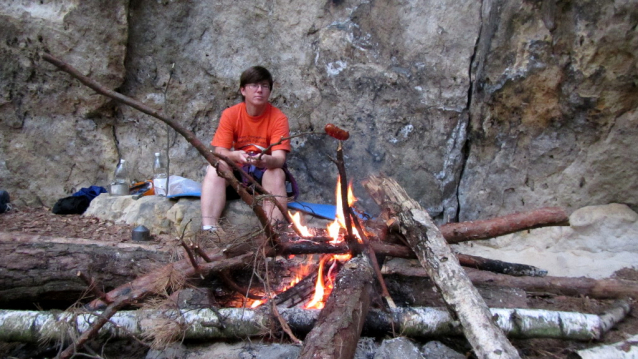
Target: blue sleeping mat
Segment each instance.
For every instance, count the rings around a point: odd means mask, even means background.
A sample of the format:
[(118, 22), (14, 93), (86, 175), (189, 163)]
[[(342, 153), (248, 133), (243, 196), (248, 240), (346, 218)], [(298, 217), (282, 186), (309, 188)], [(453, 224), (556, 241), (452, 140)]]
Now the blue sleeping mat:
[(298, 201), (288, 203), (288, 208), (297, 210), (314, 216), (326, 219), (333, 220), (336, 218), (336, 206), (327, 204), (320, 204)]

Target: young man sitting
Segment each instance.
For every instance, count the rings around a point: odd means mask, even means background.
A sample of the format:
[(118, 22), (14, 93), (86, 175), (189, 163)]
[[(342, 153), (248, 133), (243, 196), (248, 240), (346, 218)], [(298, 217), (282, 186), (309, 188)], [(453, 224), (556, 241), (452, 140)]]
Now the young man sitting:
[[(264, 189), (274, 196), (285, 209), (287, 204), (286, 178), (288, 173), (285, 167), (287, 153), (291, 151), (290, 140), (280, 140), (289, 137), (289, 126), (287, 116), (269, 102), (273, 84), (272, 76), (268, 70), (260, 66), (254, 66), (244, 71), (240, 78), (240, 91), (244, 101), (223, 111), (216, 131), (211, 143), (216, 153), (225, 156), (251, 173), (261, 184)], [(227, 181), (217, 173), (216, 169), (209, 165), (202, 186), (201, 201), (202, 223), (204, 230), (217, 231), (220, 227), (219, 221), (227, 199)], [(271, 200), (264, 200), (263, 208), (272, 223), (284, 219), (283, 215)], [(231, 169), (227, 163), (219, 161), (219, 170)], [(268, 149), (262, 157), (257, 156), (271, 145), (280, 142)]]

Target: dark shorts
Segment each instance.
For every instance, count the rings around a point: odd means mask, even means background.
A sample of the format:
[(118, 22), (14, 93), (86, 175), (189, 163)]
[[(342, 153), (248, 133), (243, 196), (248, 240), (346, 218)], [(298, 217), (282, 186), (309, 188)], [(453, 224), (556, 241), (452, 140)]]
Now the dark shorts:
[[(299, 194), (299, 190), (295, 179), (288, 169), (286, 164), (282, 168), (286, 176), (286, 189), (288, 197), (296, 200)], [(265, 169), (250, 165), (242, 165), (242, 170), (252, 177), (261, 185), (263, 176)], [(226, 193), (227, 200), (240, 199), (239, 195), (232, 186), (227, 186)], [(234, 171), (235, 176), (245, 187), (250, 188), (251, 183), (249, 179), (243, 177), (243, 175), (238, 171)]]

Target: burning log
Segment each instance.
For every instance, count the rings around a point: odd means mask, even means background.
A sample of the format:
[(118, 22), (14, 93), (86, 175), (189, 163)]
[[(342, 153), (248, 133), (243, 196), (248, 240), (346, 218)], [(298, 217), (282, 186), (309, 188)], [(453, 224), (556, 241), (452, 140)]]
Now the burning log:
[(373, 273), (371, 266), (366, 257), (358, 256), (346, 263), (337, 276), (335, 288), (332, 292), (315, 325), (306, 338), (299, 358), (303, 359), (310, 358), (342, 358), (346, 359), (353, 358), (356, 348), (370, 304), (370, 293), (372, 289)]
[[(256, 310), (243, 308), (164, 310), (143, 309), (132, 311), (118, 311), (98, 332), (98, 338), (122, 339), (141, 336), (155, 330), (160, 318), (180, 322), (184, 333), (178, 333), (177, 338), (207, 340), (215, 339), (251, 337), (264, 335), (275, 319), (264, 306)], [(520, 338), (553, 338), (585, 341), (598, 340), (627, 314), (630, 308), (627, 302), (619, 302), (602, 315), (570, 312), (529, 309), (508, 309), (492, 308), (489, 312), (497, 318), (497, 323), (508, 335)], [(14, 342), (33, 343), (51, 341), (65, 342), (70, 337), (82, 335), (101, 313), (97, 312), (88, 313), (45, 311), (0, 310), (0, 342)], [(429, 308), (425, 307), (405, 308), (393, 308), (388, 312), (380, 310), (370, 310), (366, 316), (363, 332), (370, 333), (392, 334), (392, 330), (410, 337), (454, 336), (463, 334), (458, 321), (444, 308)], [(295, 332), (300, 334), (307, 333), (314, 327), (320, 311), (295, 308), (278, 308), (281, 314)]]
[(400, 230), (439, 290), (444, 300), (449, 307), (459, 318), (465, 335), (479, 358), (519, 358), (519, 354), (492, 320), (491, 315), (485, 303), (461, 267), (456, 257), (426, 211), (415, 201), (409, 197), (401, 187), (392, 179), (372, 176), (364, 182), (364, 186), (376, 203), (392, 216), (399, 219)]

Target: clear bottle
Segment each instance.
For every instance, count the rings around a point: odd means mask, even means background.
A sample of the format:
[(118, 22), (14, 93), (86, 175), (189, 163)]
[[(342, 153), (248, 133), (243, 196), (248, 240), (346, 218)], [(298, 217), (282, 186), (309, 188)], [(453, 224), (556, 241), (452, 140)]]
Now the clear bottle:
[(126, 161), (121, 158), (115, 170), (113, 183), (112, 181), (111, 186), (111, 195), (128, 195), (129, 193), (130, 180), (128, 176), (128, 170), (127, 172)]
[(156, 195), (163, 196), (167, 196), (167, 182), (168, 178), (167, 167), (165, 162), (161, 156), (161, 152), (157, 152), (154, 154), (153, 171), (153, 181), (154, 191)]

